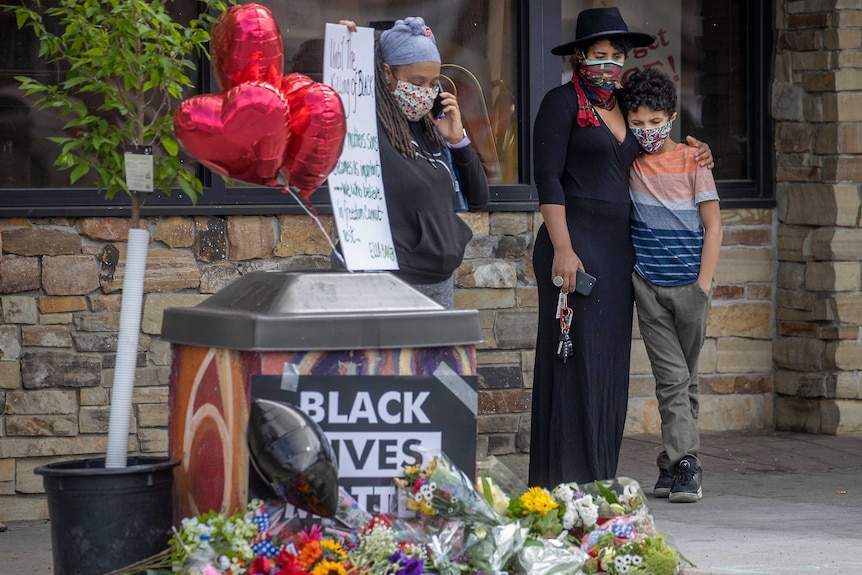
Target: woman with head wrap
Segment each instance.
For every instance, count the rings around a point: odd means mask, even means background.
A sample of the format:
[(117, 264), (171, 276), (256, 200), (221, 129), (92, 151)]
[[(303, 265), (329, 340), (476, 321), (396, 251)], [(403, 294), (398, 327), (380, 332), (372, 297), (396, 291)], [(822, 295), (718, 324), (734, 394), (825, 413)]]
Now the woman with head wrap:
[[(381, 34), (377, 43), (375, 80), (381, 169), (389, 219), (399, 267), (394, 274), (445, 307), (453, 306), (453, 273), (462, 262), (466, 245), (473, 235), (468, 225), (454, 212), (456, 178), (451, 166), (457, 171), (461, 190), (471, 211), (484, 209), (489, 199), (489, 190), (484, 169), (467, 136), (455, 95), (442, 91), (439, 84), (441, 60), (433, 33), (420, 16), (396, 21), (394, 26)], [(430, 112), (439, 93), (443, 113), (432, 119)], [(354, 30), (353, 22), (341, 21)]]

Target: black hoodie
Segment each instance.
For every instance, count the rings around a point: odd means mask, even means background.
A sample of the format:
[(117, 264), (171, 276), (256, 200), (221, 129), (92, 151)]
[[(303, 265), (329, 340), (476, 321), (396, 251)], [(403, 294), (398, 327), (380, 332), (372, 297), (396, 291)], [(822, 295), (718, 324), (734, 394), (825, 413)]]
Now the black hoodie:
[[(405, 158), (393, 147), (383, 126), (378, 123), (382, 179), (393, 241), (400, 270), (392, 272), (410, 284), (427, 284), (441, 282), (449, 278), (462, 261), (466, 245), (472, 237), (471, 229), (454, 211), (455, 192), (452, 172), (441, 150), (425, 132), (420, 122), (408, 122), (417, 153), (417, 159)], [(453, 162), (458, 171), (461, 190), (466, 197), (470, 211), (477, 211), (486, 208), (489, 198), (489, 190), (485, 173), (478, 156), (470, 146), (450, 150)]]

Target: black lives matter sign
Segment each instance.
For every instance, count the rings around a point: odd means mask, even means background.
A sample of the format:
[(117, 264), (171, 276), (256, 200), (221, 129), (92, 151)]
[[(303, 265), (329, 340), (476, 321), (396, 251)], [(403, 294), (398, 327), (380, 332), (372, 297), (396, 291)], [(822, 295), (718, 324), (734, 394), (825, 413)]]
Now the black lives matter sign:
[(440, 449), (472, 479), (476, 471), (476, 376), (455, 376), (457, 384), (453, 385), (452, 378), (439, 378), (433, 375), (421, 376), (300, 376), (285, 389), (280, 375), (258, 375), (252, 377), (251, 398), (280, 401), (298, 407), (320, 426), (329, 440), (338, 459), (339, 484), (348, 490), (362, 507), (371, 510), (388, 511), (390, 496), (394, 494), (393, 478), (402, 476), (403, 466), (421, 462), (420, 446), (424, 450)]

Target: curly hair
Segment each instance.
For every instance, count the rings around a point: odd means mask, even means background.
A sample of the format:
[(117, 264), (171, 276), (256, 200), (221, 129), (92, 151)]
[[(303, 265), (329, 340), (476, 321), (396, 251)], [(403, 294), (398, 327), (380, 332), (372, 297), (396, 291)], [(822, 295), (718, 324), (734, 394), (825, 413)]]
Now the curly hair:
[(631, 40), (627, 39), (624, 37), (619, 37), (609, 36), (611, 37), (600, 38), (597, 40), (591, 40), (586, 43), (584, 43), (577, 45), (577, 49), (582, 51), (585, 55), (592, 46), (602, 40), (607, 39), (615, 50), (623, 53), (627, 57), (629, 52), (633, 49), (634, 45)]
[(665, 111), (670, 117), (677, 109), (677, 88), (673, 81), (665, 74), (654, 68), (649, 68), (644, 70), (632, 73), (626, 80), (626, 84), (619, 94), (620, 100), (626, 111), (636, 111), (640, 106), (644, 105), (655, 111)]

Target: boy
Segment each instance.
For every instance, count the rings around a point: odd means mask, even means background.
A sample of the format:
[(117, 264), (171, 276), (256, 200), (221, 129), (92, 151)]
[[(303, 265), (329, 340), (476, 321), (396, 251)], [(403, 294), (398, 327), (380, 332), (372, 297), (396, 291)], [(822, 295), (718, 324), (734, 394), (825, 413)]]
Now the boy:
[(699, 437), (696, 426), (699, 406), (698, 383), (698, 359), (704, 340), (711, 297), (711, 286), (718, 259), (722, 236), (721, 220), (715, 183), (710, 170), (699, 166), (694, 157), (696, 149), (668, 138), (677, 111), (676, 87), (668, 77), (653, 68), (631, 74), (621, 95), (629, 127), (645, 151), (634, 163), (630, 176), (630, 192), (633, 204), (632, 235), (636, 258), (633, 280), (640, 331), (646, 347), (656, 382), (656, 394), (661, 420), (663, 450), (656, 459), (660, 474), (654, 489), (655, 497), (669, 497), (671, 502), (697, 502), (702, 496), (702, 469), (698, 459)]

